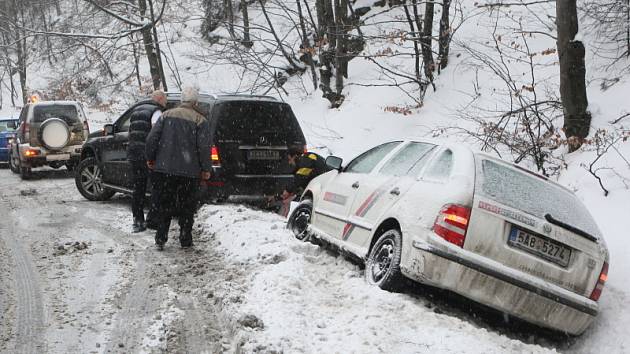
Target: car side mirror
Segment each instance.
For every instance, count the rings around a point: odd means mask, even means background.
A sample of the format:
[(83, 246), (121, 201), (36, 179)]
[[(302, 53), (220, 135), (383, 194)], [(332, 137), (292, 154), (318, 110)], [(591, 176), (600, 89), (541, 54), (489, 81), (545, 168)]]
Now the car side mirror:
[(343, 160), (341, 158), (334, 156), (328, 156), (325, 161), (327, 167), (328, 167), (339, 172), (343, 171), (342, 170), (342, 164)]
[(17, 125), (15, 121), (9, 121), (7, 125), (8, 127), (8, 128), (12, 129), (16, 129), (17, 127)]
[(103, 135), (113, 135), (114, 133), (114, 125), (112, 124), (106, 124), (103, 129)]

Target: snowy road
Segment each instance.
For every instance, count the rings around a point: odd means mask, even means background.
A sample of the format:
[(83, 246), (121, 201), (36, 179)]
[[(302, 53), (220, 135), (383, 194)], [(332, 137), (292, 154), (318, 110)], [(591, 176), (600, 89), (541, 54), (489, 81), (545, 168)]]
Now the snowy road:
[(201, 249), (185, 252), (178, 248), (166, 253), (154, 252), (150, 233), (131, 235), (127, 230), (127, 222), (120, 219), (128, 212), (128, 200), (119, 198), (106, 203), (90, 203), (77, 193), (73, 181), (65, 171), (47, 171), (40, 174), (41, 179), (24, 182), (7, 170), (2, 168), (0, 175), (2, 221), (0, 227), (0, 308), (2, 315), (0, 334), (0, 352), (21, 353), (180, 352), (218, 352), (231, 343), (223, 343), (223, 336), (213, 301), (207, 301), (209, 291), (200, 289), (202, 285), (214, 282), (222, 258)]
[[(589, 353), (603, 348), (610, 353), (622, 353), (628, 349), (626, 309), (629, 304), (626, 291), (611, 283), (602, 299), (602, 312), (595, 324), (582, 337), (574, 338), (546, 334), (545, 330), (511, 321), (451, 294), (413, 284), (401, 293), (389, 293), (365, 284), (361, 267), (326, 249), (293, 239), (279, 216), (235, 205), (205, 206), (199, 211), (194, 231), (194, 250), (181, 250), (176, 240), (170, 240), (164, 252), (157, 252), (153, 246), (152, 233), (130, 234), (129, 198), (118, 195), (108, 202), (89, 202), (80, 196), (70, 175), (63, 171), (44, 171), (34, 180), (24, 182), (7, 170), (0, 169), (0, 208), (2, 215), (0, 228), (0, 353), (212, 353), (222, 352), (303, 353), (335, 352), (340, 353), (519, 353), (566, 352)], [(175, 225), (170, 238), (177, 234)]]

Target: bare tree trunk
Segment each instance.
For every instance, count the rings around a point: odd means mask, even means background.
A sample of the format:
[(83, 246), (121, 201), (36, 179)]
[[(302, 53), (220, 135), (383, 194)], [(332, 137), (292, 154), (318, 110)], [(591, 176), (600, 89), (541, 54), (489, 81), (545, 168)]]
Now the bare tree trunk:
[(149, 6), (151, 18), (152, 26), (151, 26), (153, 34), (153, 40), (155, 44), (155, 50), (157, 58), (157, 62), (162, 83), (163, 90), (168, 91), (166, 78), (165, 74), (162, 60), (162, 56), (160, 48), (159, 39), (156, 28), (157, 26), (154, 13), (153, 0), (149, 0)]
[(232, 1), (230, 0), (224, 0), (224, 5), (227, 17), (228, 26), (227, 27), (231, 38), (234, 39), (236, 38), (234, 28), (234, 17)]
[(560, 66), (560, 92), (564, 115), (564, 130), (569, 143), (569, 153), (576, 150), (583, 144), (583, 139), (587, 137), (590, 129), (591, 114), (587, 111), (588, 105), (585, 80), (585, 48), (581, 41), (575, 40), (575, 36), (578, 32), (578, 22), (576, 4), (576, 0), (556, 0), (557, 43)]
[[(434, 1), (426, 1), (422, 38), (421, 39), (423, 56), (424, 68), (424, 72), (429, 81), (433, 83), (433, 73), (435, 65), (434, 63), (432, 49), (432, 34), (434, 11)], [(416, 3), (416, 0), (413, 0), (414, 4)]]
[[(17, 64), (17, 69), (19, 76), (23, 104), (27, 104), (28, 100), (27, 83), (27, 58), (28, 54), (27, 52), (26, 37), (22, 31), (23, 30), (14, 30), (16, 46)], [(21, 27), (25, 27), (25, 21), (23, 3), (18, 3), (18, 0), (13, 0), (13, 14), (15, 19), (21, 23)]]
[[(415, 25), (407, 6), (404, 7), (405, 14), (409, 25), (410, 31), (411, 36), (415, 39), (413, 40), (414, 48), (414, 59), (415, 63), (414, 64), (415, 74), (416, 80), (421, 81), (420, 63), (421, 51), (418, 44), (418, 39), (417, 39), (420, 35), (419, 31), (416, 31)], [(415, 6), (417, 5), (412, 5)]]
[(451, 0), (442, 0), (442, 13), (440, 23), (439, 43), (438, 68), (438, 74), (441, 70), (446, 68), (448, 64), (448, 60), (449, 48), (451, 39), (450, 16), (449, 14), (450, 10)]
[(307, 35), (305, 23), (301, 5), (301, 0), (296, 0), (301, 30), (302, 32), (302, 49), (304, 53), (306, 63), (309, 65), (311, 70), (314, 89), (316, 90), (318, 86), (318, 82), (317, 75), (314, 64), (312, 55), (313, 51), (313, 47), (311, 46)]
[(243, 38), (241, 42), (245, 47), (250, 48), (253, 46), (253, 42), (251, 41), (250, 34), (250, 27), (248, 11), (248, 5), (246, 1), (242, 1), (241, 4), (241, 8), (243, 19)]
[[(151, 27), (146, 27), (141, 30), (144, 45), (149, 65), (150, 72), (152, 79), (153, 83), (153, 87), (155, 90), (160, 89), (161, 81), (161, 77), (157, 55), (154, 49), (153, 37), (151, 31)], [(141, 16), (146, 18), (147, 7), (146, 0), (138, 0), (139, 7)]]

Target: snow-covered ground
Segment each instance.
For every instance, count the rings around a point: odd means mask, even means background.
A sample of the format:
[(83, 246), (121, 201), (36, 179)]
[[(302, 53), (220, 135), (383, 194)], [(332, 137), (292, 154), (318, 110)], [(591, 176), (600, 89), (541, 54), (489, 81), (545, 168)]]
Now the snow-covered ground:
[[(568, 155), (562, 146), (557, 153), (566, 165), (555, 179), (574, 191), (590, 210), (602, 230), (611, 254), (609, 278), (600, 302), (601, 312), (592, 327), (579, 338), (548, 338), (535, 329), (505, 328), (492, 319), (492, 314), (470, 312), (461, 308), (458, 301), (421, 287), (398, 294), (385, 292), (366, 284), (359, 266), (329, 251), (293, 239), (278, 216), (238, 206), (206, 206), (199, 212), (196, 236), (197, 247), (204, 250), (215, 247), (231, 270), (244, 268), (232, 281), (225, 275), (226, 287), (199, 286), (200, 296), (212, 291), (222, 310), (223, 321), (235, 329), (233, 346), (225, 344), (223, 348), (241, 347), (247, 352), (446, 352), (463, 353), (563, 351), (585, 353), (600, 352), (621, 353), (630, 351), (630, 340), (626, 333), (630, 323), (630, 255), (625, 222), (629, 218), (630, 142), (621, 142), (596, 165), (610, 194), (606, 196), (584, 166), (592, 162), (596, 154), (588, 147)], [(440, 132), (452, 139), (467, 140), (462, 136), (448, 136), (450, 132), (441, 128), (470, 126), (457, 113), (479, 94), (478, 102), (492, 106), (504, 106), (506, 98), (500, 94), (501, 83), (482, 65), (474, 63), (462, 43), (481, 48), (491, 40), (494, 23), (508, 44), (511, 23), (496, 12), (483, 14), (468, 0), (461, 5), (467, 19), (456, 32), (449, 67), (436, 78), (436, 91), (428, 91), (422, 108), (411, 108), (411, 114), (405, 115), (386, 111), (387, 106), (406, 107), (415, 104), (396, 87), (363, 87), (352, 84), (377, 82), (383, 77), (370, 62), (358, 58), (351, 61), (345, 102), (340, 109), (331, 109), (319, 91), (310, 92), (302, 87), (310, 87), (308, 75), (290, 79), (286, 86), (289, 94), (281, 97), (292, 105), (311, 148), (325, 155), (332, 154), (348, 159), (369, 147), (386, 140), (411, 136), (432, 136)], [(198, 37), (201, 23), (192, 13), (200, 8), (198, 1), (189, 0), (165, 20), (164, 29), (168, 35), (172, 62), (178, 64), (183, 83), (195, 85), (208, 92), (233, 92), (243, 90), (242, 69), (232, 65), (214, 65), (197, 60), (200, 54), (214, 49)], [(621, 130), (630, 123), (630, 118), (613, 125), (608, 122), (630, 111), (630, 79), (620, 73), (619, 66), (628, 65), (627, 59), (610, 68), (591, 50), (598, 39), (595, 33), (585, 32), (584, 39), (587, 50), (587, 79), (590, 110), (593, 114), (592, 129)], [(164, 298), (151, 302), (159, 318), (152, 318), (135, 349), (148, 351), (165, 349), (159, 339), (167, 334), (165, 328), (181, 320), (181, 306), (172, 295), (181, 291), (176, 283), (164, 288), (155, 283)], [(556, 43), (547, 35), (531, 35), (528, 41), (536, 55), (536, 71), (541, 93), (553, 89), (558, 81), (557, 55), (540, 55)], [(139, 96), (138, 89), (131, 84), (122, 91), (99, 93), (99, 101), (110, 104), (111, 112), (89, 106), (90, 126), (93, 131), (114, 119), (131, 102)], [(45, 90), (50, 81), (67, 69), (40, 67), (35, 63), (30, 66), (30, 89)], [(522, 17), (529, 31), (549, 32), (537, 19), (539, 14), (553, 12), (552, 4), (542, 4), (533, 11), (515, 8), (512, 18)], [(119, 206), (113, 214), (100, 209), (90, 212), (93, 219), (105, 219), (126, 233), (131, 219), (126, 208)], [(511, 66), (519, 83), (528, 84), (528, 72), (516, 60)], [(17, 116), (19, 110), (9, 107), (5, 98), (1, 116)], [(263, 22), (262, 15), (254, 6), (249, 13), (252, 22)], [(276, 29), (282, 33), (293, 25), (276, 19)], [(402, 14), (394, 12), (372, 17), (373, 22)], [(386, 42), (365, 49), (372, 54), (388, 46)], [(602, 85), (610, 75), (620, 79), (612, 86)], [(68, 293), (77, 298), (85, 290), (69, 288)], [(249, 315), (258, 318), (263, 324), (253, 321), (241, 321)], [(129, 72), (122, 61), (114, 71)], [(148, 77), (147, 63), (142, 63), (143, 79)], [(168, 263), (165, 268), (176, 272), (178, 266)], [(142, 247), (150, 247), (151, 239), (147, 236)], [(375, 25), (365, 30), (374, 32), (382, 29)], [(174, 73), (170, 72), (170, 86), (174, 88)], [(59, 188), (73, 188), (71, 183), (62, 183)], [(128, 255), (139, 251), (127, 247)], [(116, 278), (117, 267), (109, 275)], [(194, 259), (203, 263), (203, 256)]]

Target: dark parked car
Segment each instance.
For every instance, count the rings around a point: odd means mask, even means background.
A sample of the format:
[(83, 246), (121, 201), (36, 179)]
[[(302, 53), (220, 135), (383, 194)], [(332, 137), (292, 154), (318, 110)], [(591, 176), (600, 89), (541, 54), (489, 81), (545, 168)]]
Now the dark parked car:
[(0, 118), (0, 163), (9, 162), (9, 152), (11, 144), (15, 138), (15, 131), (18, 124), (18, 119), (8, 118)]
[[(305, 139), (298, 122), (289, 105), (267, 96), (234, 95), (218, 95), (200, 94), (200, 107), (210, 122), (213, 144), (209, 158), (213, 163), (213, 177), (202, 186), (202, 195), (207, 200), (237, 202), (259, 202), (265, 200), (265, 195), (275, 194), (282, 190), (293, 178), (286, 156), (289, 147), (298, 146), (305, 149)], [(115, 192), (128, 193), (132, 192), (130, 165), (126, 158), (126, 149), (128, 142), (129, 119), (134, 108), (149, 101), (143, 99), (127, 110), (112, 124), (105, 125), (103, 130), (92, 134), (83, 146), (80, 163), (75, 174), (76, 185), (81, 194), (89, 200), (105, 200), (111, 198)], [(169, 109), (180, 103), (180, 95), (175, 93), (167, 94)]]

